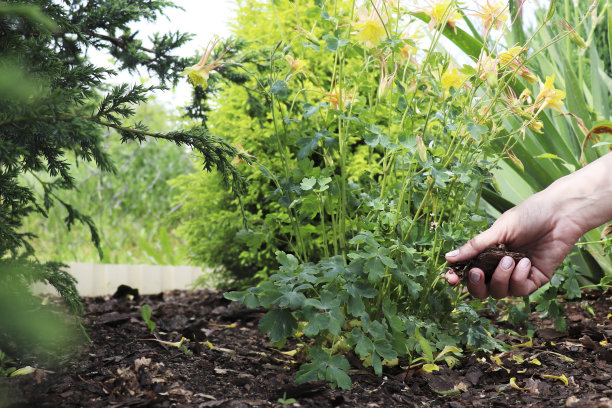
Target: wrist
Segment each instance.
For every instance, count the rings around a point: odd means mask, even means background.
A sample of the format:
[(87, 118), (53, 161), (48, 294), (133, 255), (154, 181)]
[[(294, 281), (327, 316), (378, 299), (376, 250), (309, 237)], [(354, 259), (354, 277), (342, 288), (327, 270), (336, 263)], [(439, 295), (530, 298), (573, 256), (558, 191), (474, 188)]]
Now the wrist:
[(612, 219), (612, 153), (597, 160), (585, 167), (556, 181), (539, 194), (553, 207), (553, 218), (574, 224), (580, 231), (580, 236)]

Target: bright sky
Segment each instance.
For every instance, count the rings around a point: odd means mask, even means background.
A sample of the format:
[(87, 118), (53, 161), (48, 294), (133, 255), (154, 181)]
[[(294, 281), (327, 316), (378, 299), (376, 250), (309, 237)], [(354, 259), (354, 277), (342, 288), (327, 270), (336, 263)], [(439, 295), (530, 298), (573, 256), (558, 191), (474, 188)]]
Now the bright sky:
[[(200, 53), (215, 35), (225, 37), (229, 35), (229, 24), (236, 6), (234, 0), (175, 0), (175, 4), (185, 9), (166, 9), (165, 16), (159, 17), (157, 21), (152, 24), (146, 21), (132, 25), (132, 30), (139, 30), (138, 38), (142, 39), (146, 48), (148, 37), (157, 31), (161, 34), (178, 31), (195, 34), (194, 38), (183, 47), (177, 51), (178, 56), (189, 57)], [(192, 87), (185, 81), (181, 81), (175, 90), (163, 91), (156, 92), (156, 99), (169, 102), (175, 106), (182, 106), (189, 100)], [(95, 64), (113, 68), (110, 57), (94, 51), (90, 53)], [(133, 76), (126, 73), (122, 73), (111, 80), (115, 83), (141, 83), (138, 75)], [(142, 70), (141, 77), (148, 77), (147, 72)]]

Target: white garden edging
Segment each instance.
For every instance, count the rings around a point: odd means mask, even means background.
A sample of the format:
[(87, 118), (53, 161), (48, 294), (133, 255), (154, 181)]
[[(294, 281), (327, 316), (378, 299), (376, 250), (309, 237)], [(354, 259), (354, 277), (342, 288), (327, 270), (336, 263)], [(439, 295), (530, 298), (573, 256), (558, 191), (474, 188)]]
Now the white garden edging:
[[(153, 294), (176, 289), (189, 289), (191, 284), (201, 275), (210, 270), (204, 270), (200, 267), (188, 266), (142, 265), (114, 264), (68, 263), (70, 274), (78, 280), (77, 288), (81, 296), (101, 296), (113, 294), (119, 285), (126, 285), (139, 290), (139, 294)], [(33, 288), (34, 292), (40, 294), (57, 294), (56, 290), (50, 285), (35, 284)]]

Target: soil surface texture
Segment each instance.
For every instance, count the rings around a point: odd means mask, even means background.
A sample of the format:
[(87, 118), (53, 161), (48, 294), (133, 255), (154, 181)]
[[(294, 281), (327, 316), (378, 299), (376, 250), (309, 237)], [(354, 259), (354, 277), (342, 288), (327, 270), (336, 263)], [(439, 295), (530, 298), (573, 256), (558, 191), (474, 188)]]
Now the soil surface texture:
[[(290, 352), (296, 345), (289, 342), (282, 350), (275, 349), (257, 327), (264, 310), (250, 310), (225, 300), (220, 292), (207, 290), (169, 292), (153, 296), (141, 296), (135, 299), (106, 297), (84, 298), (86, 312), (84, 323), (92, 340), (60, 366), (37, 367), (32, 374), (0, 378), (0, 404), (9, 407), (248, 407), (509, 407), (612, 407), (612, 347), (606, 340), (612, 341), (612, 295), (598, 292), (585, 293), (581, 300), (566, 304), (567, 331), (563, 333), (553, 330), (551, 321), (539, 319), (536, 312), (529, 317), (537, 330), (532, 341), (509, 334), (502, 335), (501, 340), (514, 346), (511, 351), (494, 354), (467, 354), (453, 370), (440, 366), (439, 372), (425, 373), (417, 367), (409, 368), (406, 361), (386, 370), (383, 377), (378, 377), (355, 358), (349, 358), (354, 365), (350, 373), (354, 387), (349, 391), (332, 389), (324, 382), (294, 384), (295, 372), (304, 359)], [(187, 338), (180, 348), (156, 341), (140, 315), (143, 304), (151, 305), (156, 338), (169, 342)], [(496, 326), (511, 329), (503, 321)]]

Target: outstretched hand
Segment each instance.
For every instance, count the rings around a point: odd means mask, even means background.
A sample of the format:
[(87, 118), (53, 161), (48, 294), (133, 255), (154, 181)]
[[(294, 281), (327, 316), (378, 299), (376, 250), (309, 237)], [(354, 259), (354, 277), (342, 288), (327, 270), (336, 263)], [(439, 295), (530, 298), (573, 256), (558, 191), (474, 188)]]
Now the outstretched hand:
[[(485, 284), (484, 272), (478, 268), (470, 269), (467, 286), (469, 291), (475, 296), (484, 300), (489, 295), (497, 299), (509, 296), (523, 296), (532, 292), (550, 280), (554, 271), (569, 253), (573, 246), (584, 232), (582, 228), (568, 217), (564, 217), (558, 210), (556, 203), (550, 201), (551, 197), (543, 192), (532, 196), (517, 206), (507, 211), (487, 230), (474, 237), (459, 249), (446, 254), (447, 261), (453, 263), (471, 259), (475, 257), (485, 249), (491, 246), (502, 243), (512, 250), (526, 253), (529, 258), (524, 258), (517, 263), (509, 256), (504, 257), (497, 266), (489, 284)], [(452, 285), (459, 283), (460, 279), (452, 270), (447, 272), (446, 279)]]

